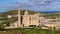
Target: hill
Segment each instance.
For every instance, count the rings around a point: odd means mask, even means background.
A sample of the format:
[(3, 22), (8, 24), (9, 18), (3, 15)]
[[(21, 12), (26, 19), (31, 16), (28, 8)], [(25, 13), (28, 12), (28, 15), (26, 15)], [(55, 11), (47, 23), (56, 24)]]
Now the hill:
[[(18, 13), (18, 10), (10, 10), (10, 11), (7, 11), (0, 14), (0, 17), (6, 17), (7, 15), (16, 15)], [(39, 12), (31, 11), (31, 10), (28, 10), (29, 14), (34, 14)], [(25, 10), (21, 10), (21, 15), (24, 15)], [(40, 13), (40, 12), (39, 13)]]
[(50, 13), (45, 15), (45, 17), (55, 18), (58, 17), (56, 18), (60, 17), (60, 12), (55, 12), (57, 13)]
[[(40, 12), (28, 10), (29, 14), (35, 14), (35, 13), (46, 14), (42, 16), (52, 18), (60, 17), (60, 12), (55, 11), (57, 12), (49, 12), (51, 13), (47, 12)], [(16, 15), (18, 12), (18, 10), (12, 10), (8, 11), (5, 12), (1, 13), (0, 12), (0, 17), (6, 17), (8, 15)], [(21, 10), (21, 15), (24, 15), (25, 10)]]

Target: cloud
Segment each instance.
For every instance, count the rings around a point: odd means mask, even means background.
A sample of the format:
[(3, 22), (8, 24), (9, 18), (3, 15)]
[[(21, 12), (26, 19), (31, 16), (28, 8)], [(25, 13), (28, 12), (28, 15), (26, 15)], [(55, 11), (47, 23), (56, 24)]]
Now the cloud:
[(20, 0), (21, 3), (27, 6), (32, 6), (43, 5), (47, 5), (55, 1), (56, 0)]
[[(60, 0), (19, 0), (15, 3), (18, 4), (16, 3), (20, 4), (20, 8), (23, 9), (28, 9), (38, 11), (45, 11), (56, 10), (56, 11), (60, 10), (60, 2), (57, 2)], [(10, 7), (11, 10), (12, 9), (16, 8), (16, 10), (18, 6), (12, 7), (14, 6)], [(4, 9), (9, 9), (9, 8), (6, 4), (6, 7), (8, 7)], [(11, 4), (13, 4), (12, 2)]]

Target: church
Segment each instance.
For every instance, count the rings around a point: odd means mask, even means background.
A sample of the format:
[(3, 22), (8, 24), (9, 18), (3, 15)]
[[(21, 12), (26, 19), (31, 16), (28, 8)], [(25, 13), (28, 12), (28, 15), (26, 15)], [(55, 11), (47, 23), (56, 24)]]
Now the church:
[(33, 25), (38, 26), (40, 22), (40, 18), (39, 20), (40, 16), (39, 18), (39, 13), (35, 14), (29, 14), (28, 10), (25, 10), (25, 11), (24, 15), (22, 15), (20, 14), (20, 10), (18, 10), (18, 20), (17, 27), (27, 27), (31, 25)]

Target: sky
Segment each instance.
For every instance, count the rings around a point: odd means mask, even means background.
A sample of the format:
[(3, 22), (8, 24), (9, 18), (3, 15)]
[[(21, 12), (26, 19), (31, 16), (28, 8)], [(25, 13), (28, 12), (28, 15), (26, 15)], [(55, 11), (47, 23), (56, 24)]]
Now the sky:
[(17, 9), (19, 7), (21, 9), (27, 9), (35, 11), (60, 11), (60, 0), (0, 0), (0, 12), (2, 12), (6, 11), (13, 10)]

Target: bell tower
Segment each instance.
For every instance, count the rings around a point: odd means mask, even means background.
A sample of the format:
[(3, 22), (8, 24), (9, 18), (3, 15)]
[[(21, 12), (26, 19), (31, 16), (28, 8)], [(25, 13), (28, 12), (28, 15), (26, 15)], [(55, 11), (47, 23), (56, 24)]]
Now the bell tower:
[(18, 21), (17, 26), (20, 27), (21, 25), (21, 20), (20, 9), (18, 9)]

